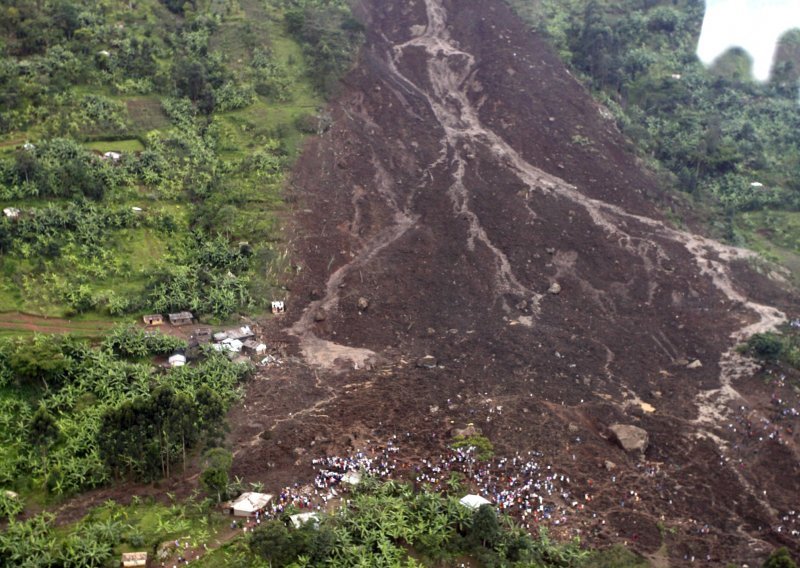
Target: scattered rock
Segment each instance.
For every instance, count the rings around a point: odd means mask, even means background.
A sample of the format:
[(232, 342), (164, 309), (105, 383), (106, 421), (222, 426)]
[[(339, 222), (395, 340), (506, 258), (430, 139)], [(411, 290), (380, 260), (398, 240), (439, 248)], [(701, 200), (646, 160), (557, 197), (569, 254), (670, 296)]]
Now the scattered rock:
[(317, 322), (321, 322), (326, 320), (327, 319), (327, 315), (325, 311), (321, 309), (315, 312), (314, 317), (314, 321)]
[(574, 423), (569, 423), (568, 426), (568, 430), (569, 432), (574, 434), (579, 432), (580, 428)]
[(556, 249), (552, 247), (548, 247), (545, 249), (548, 254), (553, 255), (555, 254), (556, 250)]
[(368, 299), (364, 297), (359, 297), (357, 303), (358, 309), (362, 311), (367, 310), (369, 306), (369, 302), (370, 303)]
[(632, 425), (614, 424), (609, 427), (613, 438), (626, 452), (633, 453), (643, 454), (647, 448), (649, 441), (649, 434), (643, 429)]
[(697, 369), (702, 367), (703, 366), (701, 361), (699, 360), (694, 360), (686, 366), (689, 369)]
[(438, 362), (436, 358), (430, 355), (426, 355), (416, 361), (416, 366), (420, 368), (428, 369), (432, 369), (436, 367)]
[(439, 406), (435, 405), (431, 405), (430, 407), (429, 405), (429, 412), (432, 414), (434, 414), (438, 412), (439, 410)]
[(296, 457), (300, 457), (306, 454), (307, 450), (305, 448), (299, 447), (295, 447), (292, 453)]
[(548, 289), (549, 294), (557, 295), (561, 293), (562, 287), (557, 282), (553, 282)]
[(481, 435), (481, 430), (472, 424), (468, 424), (465, 428), (458, 429), (454, 429), (452, 432), (453, 437), (460, 437), (469, 438), (469, 437)]
[(607, 471), (611, 471), (615, 469), (617, 467), (615, 463), (609, 460), (605, 460), (603, 465)]
[(319, 300), (322, 296), (322, 295), (321, 291), (317, 289), (313, 289), (309, 294), (309, 298), (312, 300)]
[(528, 302), (525, 300), (521, 300), (520, 302), (516, 304), (515, 308), (521, 311), (524, 310), (528, 307)]

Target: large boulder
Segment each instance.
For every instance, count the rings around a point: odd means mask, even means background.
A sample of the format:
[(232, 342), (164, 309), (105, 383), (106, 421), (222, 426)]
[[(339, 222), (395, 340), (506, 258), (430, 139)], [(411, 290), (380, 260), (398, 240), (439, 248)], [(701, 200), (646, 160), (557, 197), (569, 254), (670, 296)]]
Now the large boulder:
[(628, 453), (642, 454), (646, 451), (649, 441), (649, 434), (643, 429), (633, 425), (615, 424), (608, 427), (614, 440)]

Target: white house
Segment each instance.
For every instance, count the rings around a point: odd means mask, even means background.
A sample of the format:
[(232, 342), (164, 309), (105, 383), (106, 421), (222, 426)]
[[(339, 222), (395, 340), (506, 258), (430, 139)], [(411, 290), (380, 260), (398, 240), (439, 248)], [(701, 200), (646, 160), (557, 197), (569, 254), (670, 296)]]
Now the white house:
[(244, 492), (240, 496), (230, 503), (231, 513), (235, 516), (239, 516), (246, 517), (253, 516), (258, 512), (262, 512), (273, 498), (273, 495), (254, 492)]
[(478, 509), (483, 505), (492, 503), (479, 495), (469, 494), (460, 499), (460, 504), (467, 508), (474, 510)]

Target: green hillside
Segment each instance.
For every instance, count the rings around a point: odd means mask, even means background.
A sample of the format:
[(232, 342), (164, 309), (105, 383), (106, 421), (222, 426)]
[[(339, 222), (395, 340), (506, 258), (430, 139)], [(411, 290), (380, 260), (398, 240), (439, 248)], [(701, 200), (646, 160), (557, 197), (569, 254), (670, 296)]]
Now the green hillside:
[(216, 0), (177, 2), (171, 0), (34, 2), (6, 0), (0, 9), (0, 206), (19, 210), (18, 216), (0, 218), (0, 312), (14, 310), (61, 317), (85, 313), (98, 317), (118, 317), (133, 313), (190, 310), (207, 318), (224, 319), (237, 312), (259, 312), (277, 291), (285, 265), (285, 248), (279, 231), (284, 177), (305, 133), (317, 130), (317, 114), (328, 86), (347, 68), (358, 42), (359, 31), (341, 2), (286, 2), (275, 0)]

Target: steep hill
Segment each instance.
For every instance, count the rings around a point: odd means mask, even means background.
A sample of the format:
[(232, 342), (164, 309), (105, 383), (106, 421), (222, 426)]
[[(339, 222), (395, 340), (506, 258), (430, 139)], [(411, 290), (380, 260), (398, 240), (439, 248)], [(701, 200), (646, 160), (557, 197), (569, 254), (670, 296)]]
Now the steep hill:
[[(747, 250), (730, 247), (672, 225), (652, 204), (662, 189), (637, 161), (608, 114), (568, 72), (544, 41), (524, 27), (503, 1), (432, 0), (364, 2), (358, 6), (368, 31), (362, 56), (331, 108), (332, 127), (307, 145), (295, 173), (291, 191), (296, 204), (294, 246), (297, 271), (289, 303), (292, 320), (285, 330), (305, 362), (254, 385), (234, 434), (241, 442), (234, 469), (252, 474), (273, 463), (268, 480), (304, 474), (297, 447), (323, 453), (411, 432), (422, 455), (438, 450), (452, 428), (474, 422), (502, 453), (538, 451), (573, 478), (573, 494), (593, 494), (564, 531), (593, 543), (625, 542), (654, 559), (678, 565), (694, 557), (714, 564), (757, 560), (778, 543), (800, 550), (794, 535), (800, 474), (796, 417), (776, 423), (774, 397), (797, 407), (796, 376), (776, 387), (752, 378), (759, 366), (735, 352), (736, 344), (756, 332), (770, 330), (797, 316), (797, 299), (778, 271)], [(608, 427), (615, 423), (633, 424), (649, 432), (650, 444), (642, 461), (611, 444)], [(432, 354), (437, 365), (415, 360)]]

